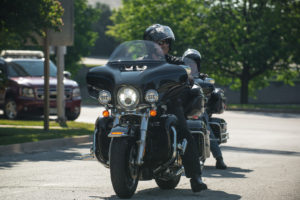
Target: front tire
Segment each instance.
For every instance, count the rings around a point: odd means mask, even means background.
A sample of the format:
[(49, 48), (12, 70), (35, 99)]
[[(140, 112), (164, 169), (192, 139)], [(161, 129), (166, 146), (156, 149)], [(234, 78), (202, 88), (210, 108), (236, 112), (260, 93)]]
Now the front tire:
[(80, 113), (80, 108), (75, 108), (74, 111), (67, 110), (66, 113), (67, 120), (73, 121), (77, 119), (79, 117)]
[(135, 165), (135, 161), (137, 153), (137, 147), (136, 143), (129, 138), (114, 138), (113, 139), (110, 145), (110, 171), (113, 188), (116, 194), (121, 198), (128, 198), (132, 197), (137, 187), (139, 178), (138, 174), (139, 174), (138, 166)]
[(181, 174), (177, 176), (176, 176), (173, 178), (169, 180), (164, 180), (159, 178), (155, 178), (155, 180), (160, 189), (167, 190), (174, 189), (178, 184), (180, 180), (181, 176)]
[(4, 110), (4, 114), (7, 119), (13, 120), (17, 119), (18, 115), (18, 113), (16, 101), (10, 98), (11, 99), (7, 99), (5, 103)]

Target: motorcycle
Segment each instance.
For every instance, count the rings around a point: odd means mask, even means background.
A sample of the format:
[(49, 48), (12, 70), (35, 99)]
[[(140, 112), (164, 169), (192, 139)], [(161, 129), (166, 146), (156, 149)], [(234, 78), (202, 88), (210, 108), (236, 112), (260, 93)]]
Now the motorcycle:
[[(187, 143), (186, 138), (178, 142), (176, 126), (177, 116), (168, 113), (167, 103), (178, 97), (187, 86), (189, 67), (169, 64), (165, 60), (163, 52), (158, 45), (150, 41), (137, 40), (123, 43), (115, 49), (105, 66), (92, 68), (87, 74), (86, 79), (90, 96), (95, 97), (104, 108), (103, 116), (96, 119), (93, 143), (90, 155), (96, 157), (99, 162), (109, 169), (113, 188), (119, 198), (128, 198), (132, 197), (137, 187), (139, 180), (155, 180), (160, 189), (172, 189), (177, 186), (184, 171), (181, 158), (185, 151)], [(188, 126), (196, 139), (200, 158), (205, 160), (210, 155), (209, 144), (209, 136), (203, 120), (188, 120)], [(204, 95), (199, 95), (192, 103), (192, 108), (185, 113), (189, 119), (194, 115), (199, 115), (204, 112)]]
[[(191, 68), (190, 76), (194, 77), (193, 78), (194, 82), (193, 90), (194, 89), (200, 88), (203, 92), (205, 96), (205, 102), (206, 100), (205, 108), (205, 112), (198, 116), (194, 116), (194, 119), (203, 119), (207, 127), (209, 124), (218, 143), (219, 144), (226, 143), (229, 138), (229, 134), (227, 131), (227, 124), (225, 120), (221, 118), (212, 117), (213, 114), (221, 114), (225, 111), (226, 107), (226, 98), (224, 92), (221, 88), (216, 88), (214, 84), (215, 84), (215, 80), (209, 77), (205, 74), (199, 73), (197, 67), (197, 63), (193, 59), (189, 58), (184, 59), (185, 64)], [(201, 161), (204, 162), (204, 160)]]

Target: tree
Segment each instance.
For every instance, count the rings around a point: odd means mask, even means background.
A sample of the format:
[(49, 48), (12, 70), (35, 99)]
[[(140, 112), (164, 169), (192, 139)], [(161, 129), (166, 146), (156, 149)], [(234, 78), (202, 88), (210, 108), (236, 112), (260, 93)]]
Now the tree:
[(107, 34), (121, 42), (125, 41), (142, 39), (145, 29), (149, 26), (157, 23), (167, 25), (171, 27), (176, 37), (176, 41), (173, 47), (173, 54), (182, 54), (187, 47), (199, 48), (199, 43), (195, 42), (195, 38), (199, 32), (200, 24), (198, 13), (201, 13), (203, 8), (200, 0), (151, 0), (147, 1), (141, 0), (123, 0), (123, 6), (113, 14), (111, 18), (115, 25), (108, 26)]
[(196, 48), (202, 53), (204, 68), (213, 75), (219, 83), (226, 84), (231, 84), (231, 88), (240, 88), (241, 94), (241, 103), (247, 103), (249, 94), (253, 93), (256, 89), (264, 88), (267, 85), (270, 78), (274, 77), (283, 80), (287, 83), (292, 83), (293, 78), (298, 76), (299, 72), (297, 68), (291, 66), (299, 64), (299, 48), (300, 44), (299, 33), (299, 28), (300, 2), (295, 0), (224, 0), (220, 1), (206, 0), (159, 0), (155, 1), (151, 0), (147, 1), (139, 0), (123, 0), (123, 7), (114, 13), (112, 17), (114, 25), (109, 27), (107, 34), (114, 37), (120, 41), (138, 39), (142, 39), (143, 32), (150, 24), (159, 23), (170, 26), (174, 32), (177, 39), (172, 53), (181, 55), (186, 48)]
[(34, 32), (44, 37), (45, 28), (57, 30), (61, 27), (62, 23), (63, 8), (58, 0), (13, 0), (15, 1), (7, 0), (1, 0), (0, 3), (0, 50), (10, 48), (17, 48), (24, 44), (28, 38), (34, 39), (31, 34)]
[(112, 37), (105, 35), (105, 33), (108, 29), (107, 28), (108, 25), (112, 25), (113, 23), (110, 19), (112, 12), (109, 6), (105, 4), (97, 3), (96, 5), (96, 9), (100, 9), (101, 11), (100, 16), (97, 22), (93, 24), (93, 31), (97, 32), (98, 34), (98, 38), (95, 43), (95, 45), (92, 49), (92, 50), (91, 54), (94, 55), (109, 56), (113, 51), (118, 44)]
[(203, 51), (205, 55), (205, 63), (216, 77), (230, 78), (233, 83), (232, 87), (240, 87), (240, 103), (248, 103), (248, 94), (259, 88), (266, 86), (270, 77), (275, 77), (283, 79), (288, 83), (300, 74), (292, 64), (299, 64), (299, 29), (300, 11), (299, 6), (299, 2), (291, 0), (280, 1), (262, 0), (245, 0), (241, 1), (225, 0), (217, 3), (212, 0), (208, 14), (203, 20), (205, 26), (201, 31), (205, 33), (205, 37), (199, 38), (204, 45)]
[(91, 50), (94, 45), (98, 35), (96, 32), (92, 31), (92, 24), (96, 22), (100, 16), (101, 10), (92, 7), (87, 5), (87, 0), (75, 0), (74, 3), (74, 12), (75, 22), (74, 33), (75, 31), (74, 40), (74, 45), (67, 48), (67, 53), (65, 57), (66, 66), (66, 70), (68, 70), (72, 72), (76, 72), (80, 66), (78, 64), (81, 58), (90, 54)]

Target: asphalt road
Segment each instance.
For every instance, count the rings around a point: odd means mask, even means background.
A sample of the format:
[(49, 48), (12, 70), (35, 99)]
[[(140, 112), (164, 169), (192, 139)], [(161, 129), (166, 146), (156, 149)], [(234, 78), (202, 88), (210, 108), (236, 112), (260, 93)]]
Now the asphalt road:
[[(228, 142), (222, 146), (223, 155), (229, 168), (225, 170), (215, 170), (215, 161), (212, 157), (207, 160), (203, 176), (205, 181), (208, 185), (208, 190), (196, 194), (191, 192), (188, 178), (183, 176), (176, 190), (166, 191), (159, 190), (154, 181), (140, 181), (134, 199), (226, 199), (230, 200), (241, 199), (300, 200), (300, 194), (300, 115), (290, 114), (281, 114), (234, 112), (229, 111), (219, 116), (224, 118), (228, 123), (230, 138)], [(89, 144), (82, 145), (40, 153), (19, 155), (7, 157), (0, 157), (0, 200), (7, 200), (21, 199), (26, 200), (51, 200), (55, 199), (64, 200), (116, 199), (110, 180), (109, 170), (96, 161), (80, 161), (80, 155), (89, 152)], [(78, 121), (87, 121), (93, 123), (97, 115), (102, 112), (100, 108), (90, 107), (85, 107)]]

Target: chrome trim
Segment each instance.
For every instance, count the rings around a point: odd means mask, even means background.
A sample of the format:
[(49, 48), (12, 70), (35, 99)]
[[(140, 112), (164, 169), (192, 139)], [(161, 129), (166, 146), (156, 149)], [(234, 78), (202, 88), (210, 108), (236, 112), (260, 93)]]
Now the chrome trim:
[(137, 142), (139, 146), (138, 149), (138, 154), (136, 160), (136, 164), (138, 165), (142, 165), (143, 163), (143, 155), (145, 147), (146, 139), (147, 130), (148, 126), (149, 114), (148, 110), (146, 114), (145, 112), (142, 117), (140, 131), (140, 140), (138, 141)]

